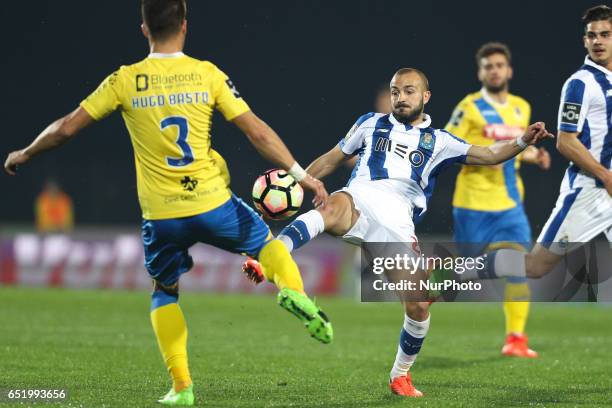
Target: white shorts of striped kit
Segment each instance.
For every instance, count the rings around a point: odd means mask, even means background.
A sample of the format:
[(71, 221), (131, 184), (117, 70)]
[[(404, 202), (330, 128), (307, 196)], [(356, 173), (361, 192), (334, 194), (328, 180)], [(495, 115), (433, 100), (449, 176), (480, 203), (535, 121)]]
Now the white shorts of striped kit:
[(590, 187), (580, 187), (562, 191), (550, 216), (538, 238), (537, 242), (556, 254), (561, 255), (570, 252), (585, 243), (590, 241), (603, 232), (610, 243), (612, 240), (612, 198), (604, 188)]

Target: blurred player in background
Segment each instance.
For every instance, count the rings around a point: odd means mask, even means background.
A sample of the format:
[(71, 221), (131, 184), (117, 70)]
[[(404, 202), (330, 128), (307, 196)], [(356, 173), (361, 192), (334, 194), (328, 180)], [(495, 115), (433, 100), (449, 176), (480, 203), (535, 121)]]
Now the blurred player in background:
[[(468, 244), (459, 246), (465, 256), (475, 256), (487, 250), (509, 248), (528, 251), (531, 240), (531, 230), (523, 206), (524, 187), (519, 172), (520, 162), (536, 164), (546, 171), (550, 166), (550, 156), (544, 148), (530, 146), (523, 153), (498, 166), (479, 166), (463, 165), (457, 178), (453, 201), (454, 237), (456, 242)], [(478, 78), (482, 84), (481, 90), (467, 95), (457, 106), (445, 129), (470, 143), (487, 146), (501, 140), (512, 140), (523, 133), (529, 123), (531, 110), (529, 103), (520, 97), (509, 93), (509, 83), (513, 74), (510, 49), (505, 45), (500, 43), (486, 43), (476, 53)], [(508, 278), (505, 290), (504, 310), (506, 322), (506, 340), (502, 350), (503, 355), (522, 357), (537, 357), (537, 353), (528, 347), (525, 327), (528, 315), (530, 293), (526, 278)]]
[(374, 106), (375, 108), (375, 112), (379, 113), (388, 114), (392, 112), (392, 107), (391, 102), (389, 84), (385, 84), (380, 86), (375, 98), (375, 102)]
[(251, 111), (230, 79), (212, 63), (191, 58), (182, 53), (187, 29), (185, 0), (142, 0), (142, 31), (149, 42), (151, 52), (147, 58), (131, 66), (123, 66), (111, 75), (71, 113), (48, 126), (27, 148), (9, 154), (4, 169), (13, 176), (18, 167), (42, 152), (59, 146), (69, 140), (85, 127), (119, 109), (129, 131), (135, 154), (139, 202), (143, 213), (142, 230), (146, 268), (154, 281), (151, 309), (151, 319), (161, 352), (173, 381), (172, 389), (158, 402), (169, 405), (194, 405), (193, 387), (187, 359), (187, 327), (178, 302), (180, 275), (190, 270), (193, 264), (188, 249), (197, 242), (207, 243), (232, 252), (248, 254), (259, 259), (265, 269), (267, 278), (279, 287), (279, 304), (302, 320), (312, 336), (325, 343), (331, 342), (333, 334), (331, 324), (320, 310), (305, 294), (299, 270), (282, 241), (273, 240), (268, 227), (255, 212), (230, 191), (227, 167), (220, 155), (211, 149), (210, 127), (214, 107), (240, 128), (262, 156), (294, 176), (301, 185), (315, 194), (315, 204), (319, 205), (328, 198), (322, 183), (309, 175), (300, 167), (277, 134)]
[[(346, 187), (333, 194), (326, 205), (301, 215), (280, 232), (278, 237), (291, 251), (299, 248), (323, 232), (339, 237), (350, 243), (384, 242), (409, 243), (414, 249), (416, 242), (413, 219), (424, 215), (438, 174), (442, 169), (456, 162), (488, 165), (501, 163), (522, 152), (527, 146), (549, 135), (542, 123), (531, 125), (520, 137), (484, 147), (470, 145), (443, 130), (431, 128), (431, 119), (424, 111), (424, 106), (430, 99), (429, 81), (421, 71), (411, 68), (404, 68), (396, 72), (390, 83), (390, 99), (393, 112), (389, 114), (371, 112), (360, 117), (345, 137), (333, 149), (316, 159), (307, 169), (311, 175), (322, 178), (328, 175), (353, 156), (358, 155), (358, 162)], [(390, 374), (390, 387), (392, 392), (404, 396), (419, 397), (424, 395), (413, 386), (409, 370), (416, 358), (429, 328), (429, 301), (417, 302), (404, 302), (404, 320), (395, 362)]]
[(35, 208), (36, 228), (39, 233), (56, 233), (61, 232), (66, 233), (71, 231), (74, 225), (74, 214), (72, 201), (69, 195), (62, 190), (56, 181), (52, 180), (47, 180), (43, 189), (36, 199)]
[(558, 121), (557, 149), (571, 162), (561, 183), (560, 194), (555, 207), (537, 239), (537, 243), (529, 254), (507, 249), (498, 250), (488, 254), (488, 269), (480, 273), (474, 270), (467, 272), (464, 279), (507, 277), (540, 277), (552, 271), (566, 254), (603, 233), (612, 243), (612, 26), (612, 9), (605, 4), (587, 9), (582, 18), (584, 29), (583, 42), (588, 54), (579, 70), (566, 81), (561, 92)]

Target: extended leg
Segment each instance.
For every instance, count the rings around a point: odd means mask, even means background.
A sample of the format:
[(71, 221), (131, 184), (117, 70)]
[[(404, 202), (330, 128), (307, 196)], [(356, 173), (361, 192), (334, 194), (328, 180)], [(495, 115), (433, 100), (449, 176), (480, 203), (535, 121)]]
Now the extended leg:
[[(303, 287), (297, 267), (288, 253), (299, 248), (323, 232), (326, 231), (333, 235), (343, 235), (348, 232), (358, 217), (358, 213), (354, 208), (351, 197), (344, 193), (337, 193), (332, 195), (325, 207), (310, 211), (298, 217), (281, 231), (277, 239), (269, 242), (261, 251), (259, 255), (259, 263), (251, 258), (245, 261), (242, 268), (247, 277), (256, 283), (260, 283), (265, 278), (273, 282), (281, 289), (287, 287), (303, 293)], [(286, 251), (279, 247), (279, 243), (284, 244)]]
[(343, 192), (339, 192), (332, 195), (325, 206), (308, 212), (300, 216), (281, 231), (278, 237), (279, 240), (283, 242), (290, 252), (302, 246), (315, 237), (325, 231), (335, 236), (341, 236), (347, 233), (355, 223), (359, 215), (354, 207), (351, 196)]
[(506, 277), (515, 278), (540, 278), (553, 270), (556, 265), (561, 261), (562, 257), (557, 255), (545, 248), (540, 244), (536, 244), (529, 254), (513, 249), (502, 249), (488, 253), (484, 269), (479, 269), (475, 268), (466, 271), (463, 275), (463, 279), (467, 280), (474, 279), (494, 279)]

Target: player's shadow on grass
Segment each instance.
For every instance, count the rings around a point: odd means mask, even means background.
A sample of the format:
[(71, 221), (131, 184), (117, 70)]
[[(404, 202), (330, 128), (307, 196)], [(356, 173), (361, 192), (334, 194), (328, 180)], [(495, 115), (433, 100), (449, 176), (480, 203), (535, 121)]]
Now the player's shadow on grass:
[[(329, 408), (337, 408), (358, 407), (360, 408), (393, 406), (394, 407), (401, 406), (397, 404), (400, 403), (401, 405), (410, 401), (417, 401), (413, 398), (407, 398), (392, 394), (387, 389), (383, 397), (379, 399), (373, 399), (370, 401), (359, 400), (335, 402), (324, 402), (319, 404), (291, 405), (292, 407), (303, 408), (318, 408), (322, 407)], [(424, 401), (423, 399), (418, 402)], [(416, 406), (421, 406), (420, 404)]]
[[(565, 393), (558, 389), (550, 389), (549, 385), (543, 384), (539, 387), (524, 385), (510, 385), (506, 384), (500, 387), (500, 383), (477, 383), (469, 384), (453, 382), (436, 382), (420, 381), (420, 387), (426, 394), (425, 399), (406, 398), (391, 394), (386, 387), (380, 389), (380, 397), (370, 395), (371, 400), (367, 401), (360, 400), (316, 403), (312, 404), (303, 404), (292, 405), (300, 408), (327, 407), (397, 407), (407, 403), (413, 406), (421, 406), (429, 404), (433, 406), (444, 406), (448, 401), (448, 393), (451, 389), (456, 397), (458, 388), (473, 396), (474, 390), (479, 391), (478, 400), (469, 402), (466, 406), (475, 407), (527, 407), (535, 404), (545, 406), (554, 406), (558, 404), (568, 404), (572, 406), (601, 406), (590, 401), (581, 402), (579, 396)], [(589, 393), (604, 393), (610, 390), (604, 387), (593, 387), (588, 390)]]
[[(593, 401), (581, 401), (580, 394), (566, 388), (556, 388), (551, 384), (542, 384), (535, 386), (528, 384), (515, 384), (511, 385), (507, 383), (501, 385), (495, 382), (474, 382), (464, 383), (437, 381), (430, 382), (422, 379), (419, 384), (426, 394), (433, 399), (446, 396), (449, 391), (454, 391), (458, 388), (469, 394), (479, 391), (478, 402), (471, 406), (478, 407), (491, 407), (495, 406), (514, 407), (532, 406), (536, 404), (544, 406), (554, 406), (558, 404), (567, 404), (573, 406), (601, 406)], [(608, 387), (593, 386), (585, 390), (580, 390), (581, 393), (598, 394), (610, 392)]]
[(495, 364), (508, 358), (500, 355), (492, 355), (484, 357), (467, 359), (463, 358), (441, 357), (431, 356), (427, 356), (427, 359), (423, 358), (419, 363), (419, 369), (445, 369), (472, 366)]

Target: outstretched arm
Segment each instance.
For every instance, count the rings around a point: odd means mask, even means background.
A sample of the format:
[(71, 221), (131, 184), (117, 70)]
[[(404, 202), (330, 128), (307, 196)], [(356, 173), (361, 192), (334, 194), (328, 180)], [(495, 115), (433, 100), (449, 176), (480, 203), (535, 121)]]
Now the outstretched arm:
[(66, 142), (78, 133), (78, 132), (95, 121), (81, 106), (69, 114), (53, 122), (26, 148), (10, 153), (5, 161), (4, 168), (7, 173), (12, 176), (16, 175), (17, 167), (26, 163), (32, 158), (45, 151), (54, 149)]
[(337, 145), (332, 149), (315, 160), (306, 168), (307, 172), (317, 178), (323, 178), (327, 176), (337, 169), (340, 165), (351, 157), (342, 152), (341, 148)]
[(536, 122), (528, 127), (524, 134), (515, 140), (499, 142), (487, 147), (481, 146), (473, 146), (468, 150), (467, 155), (466, 164), (479, 165), (492, 165), (502, 163), (517, 155), (521, 152), (529, 145), (533, 145), (545, 138), (554, 137), (546, 129), (543, 122)]
[(521, 161), (525, 163), (537, 165), (544, 170), (549, 170), (551, 163), (551, 158), (549, 153), (545, 148), (541, 147), (539, 149), (534, 146), (530, 146), (526, 148), (521, 156)]
[(300, 167), (282, 140), (273, 129), (251, 111), (248, 111), (231, 120), (246, 136), (251, 143), (261, 155), (263, 157), (275, 165), (287, 171), (305, 188), (313, 192), (315, 196), (313, 202), (315, 206), (323, 204), (328, 199), (328, 194), (322, 182), (314, 178)]
[(578, 139), (579, 132), (571, 132), (559, 131), (557, 142), (557, 148), (562, 155), (575, 164), (581, 169), (586, 172), (601, 180), (609, 195), (612, 195), (612, 171), (608, 170), (595, 159)]

